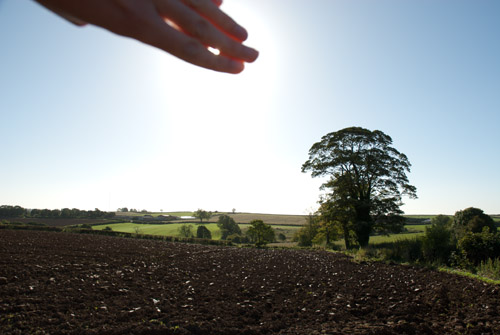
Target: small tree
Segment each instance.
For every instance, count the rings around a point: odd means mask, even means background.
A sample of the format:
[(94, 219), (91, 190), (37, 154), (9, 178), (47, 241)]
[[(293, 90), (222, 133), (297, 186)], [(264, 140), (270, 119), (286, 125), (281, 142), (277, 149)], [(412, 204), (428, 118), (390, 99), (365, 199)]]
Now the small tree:
[(208, 212), (204, 210), (200, 209), (199, 209), (195, 212), (194, 212), (193, 216), (201, 220), (199, 221), (202, 222), (203, 222), (203, 219), (209, 220), (212, 216), (212, 212)]
[(197, 238), (206, 239), (212, 239), (212, 236), (210, 230), (203, 225), (199, 225), (197, 229), (197, 232), (196, 236)]
[(488, 215), (483, 212), (483, 210), (474, 207), (470, 207), (461, 211), (457, 211), (454, 216), (453, 229), (457, 240), (460, 240), (465, 234), (469, 232), (476, 233), (481, 233), (484, 227), (488, 227), (488, 228), (491, 233), (495, 233), (497, 230), (494, 220)]
[(452, 221), (450, 217), (443, 215), (439, 215), (431, 219), (432, 226), (426, 228), (425, 235), (422, 241), (422, 250), (424, 258), (428, 261), (433, 262), (437, 262), (441, 264), (448, 264), (452, 252), (455, 248), (455, 243), (453, 242), (452, 235), (450, 228)]
[(486, 226), (481, 233), (477, 233), (467, 232), (464, 236), (458, 243), (458, 248), (463, 258), (470, 264), (477, 265), (482, 261), (484, 261), (490, 258), (493, 259), (500, 257), (500, 237), (498, 233), (492, 233)]
[(319, 223), (318, 218), (311, 214), (306, 218), (306, 222), (304, 225), (295, 235), (293, 240), (297, 242), (299, 246), (303, 247), (307, 247), (312, 246), (313, 240), (318, 233), (319, 229)]
[(221, 238), (222, 240), (226, 240), (228, 236), (235, 234), (241, 235), (241, 230), (237, 223), (235, 222), (233, 218), (227, 215), (220, 215), (217, 224), (221, 232)]
[(181, 237), (189, 238), (194, 236), (193, 231), (193, 225), (184, 224), (180, 226), (178, 230)]
[(261, 220), (252, 220), (250, 223), (251, 227), (248, 229), (247, 234), (257, 247), (260, 247), (275, 241), (275, 235), (274, 231), (270, 225), (266, 224)]

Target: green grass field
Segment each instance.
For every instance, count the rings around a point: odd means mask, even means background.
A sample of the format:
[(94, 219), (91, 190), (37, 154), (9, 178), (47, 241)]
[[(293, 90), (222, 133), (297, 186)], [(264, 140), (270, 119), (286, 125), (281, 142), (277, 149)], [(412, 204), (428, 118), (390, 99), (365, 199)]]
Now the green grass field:
[[(109, 226), (114, 231), (130, 233), (135, 233), (151, 235), (170, 236), (179, 236), (179, 228), (187, 223), (155, 224), (118, 223), (115, 224), (98, 225), (91, 227), (96, 230), (102, 230)], [(287, 226), (283, 225), (273, 226), (276, 234), (277, 235), (281, 233), (285, 235), (288, 241), (290, 241), (295, 233), (301, 227), (294, 225)], [(220, 231), (216, 223), (202, 224), (207, 227), (210, 231), (214, 240), (220, 239), (221, 235)], [(243, 234), (247, 231), (250, 225), (248, 224), (239, 224)], [(199, 224), (190, 224), (193, 225), (193, 233), (196, 234), (196, 231)]]
[[(182, 225), (187, 224), (193, 225), (193, 233), (195, 233), (199, 224), (185, 223), (157, 224), (115, 223), (117, 224), (99, 225), (93, 226), (92, 229), (101, 230), (110, 227), (113, 231), (144, 234), (150, 235), (173, 236), (179, 236), (179, 229)], [(388, 236), (379, 235), (370, 237), (370, 243), (375, 244), (396, 241), (396, 240), (413, 238), (424, 234), (426, 225), (406, 225), (406, 232), (399, 234), (395, 234)], [(294, 224), (290, 225), (276, 224), (272, 226), (275, 231), (276, 237), (280, 234), (284, 234), (286, 238), (286, 243), (290, 243), (292, 240), (294, 235), (302, 226)], [(216, 223), (203, 224), (210, 230), (213, 239), (217, 240), (220, 239), (221, 233)], [(244, 235), (249, 228), (249, 224), (245, 223), (239, 225)], [(340, 240), (334, 243), (342, 247), (344, 240)]]
[(150, 215), (154, 217), (156, 217), (161, 215), (165, 215), (180, 216), (178, 217), (185, 216), (192, 216), (194, 212), (186, 211), (181, 211), (179, 212), (149, 212), (145, 213), (137, 212), (115, 212), (117, 219), (121, 216), (139, 216)]
[[(102, 230), (109, 227), (114, 231), (130, 233), (134, 233), (150, 235), (171, 236), (179, 236), (179, 230), (180, 226), (184, 225), (183, 223), (161, 224), (147, 224), (125, 223), (116, 223), (118, 224), (98, 225), (91, 227), (96, 230)], [(214, 240), (220, 239), (220, 230), (214, 222), (209, 224), (204, 224), (210, 231)], [(196, 234), (196, 230), (198, 225), (193, 224), (193, 233)]]

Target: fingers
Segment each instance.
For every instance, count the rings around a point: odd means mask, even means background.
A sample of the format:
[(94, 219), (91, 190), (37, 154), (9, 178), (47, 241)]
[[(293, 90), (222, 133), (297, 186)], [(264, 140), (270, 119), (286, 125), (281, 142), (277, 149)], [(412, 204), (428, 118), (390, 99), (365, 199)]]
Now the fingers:
[(220, 72), (232, 73), (236, 74), (244, 70), (244, 65), (243, 61), (230, 58), (223, 55), (216, 55), (210, 52), (204, 45), (194, 38), (183, 33), (166, 24), (163, 24), (154, 29), (154, 35), (150, 34), (151, 39), (144, 42), (164, 50), (171, 54), (192, 64), (202, 67)]
[(210, 1), (204, 0), (182, 0), (186, 5), (194, 10), (199, 14), (215, 25), (221, 30), (232, 37), (240, 41), (245, 41), (248, 37), (248, 33), (243, 27), (238, 24), (230, 17), (218, 8), (218, 5), (214, 2), (215, 0)]
[[(198, 41), (203, 45), (210, 46), (219, 50), (222, 55), (241, 61), (248, 62), (253, 62), (258, 56), (258, 52), (251, 48), (245, 46), (218, 28), (220, 26), (224, 26), (228, 29), (232, 29), (233, 37), (235, 33), (239, 37), (246, 37), (246, 31), (218, 9), (210, 0), (183, 0), (189, 3), (189, 7), (182, 2), (178, 1), (160, 0), (157, 5), (160, 15), (167, 17), (171, 20), (184, 32)], [(214, 19), (215, 25), (210, 21), (198, 13), (198, 11)]]
[(223, 1), (221, 0), (212, 0), (213, 3), (218, 7), (220, 7), (222, 5)]

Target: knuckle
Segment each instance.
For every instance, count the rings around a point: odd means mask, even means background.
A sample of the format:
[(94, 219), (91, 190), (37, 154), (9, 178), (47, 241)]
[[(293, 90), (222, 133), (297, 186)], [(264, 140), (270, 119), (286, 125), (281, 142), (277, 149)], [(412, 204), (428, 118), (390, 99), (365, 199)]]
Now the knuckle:
[(204, 19), (200, 18), (201, 19), (197, 19), (194, 23), (194, 28), (192, 33), (194, 37), (201, 39), (205, 38), (208, 34), (211, 28), (209, 23)]
[(194, 40), (190, 40), (184, 44), (181, 50), (182, 58), (193, 61), (201, 58), (205, 49), (200, 43)]

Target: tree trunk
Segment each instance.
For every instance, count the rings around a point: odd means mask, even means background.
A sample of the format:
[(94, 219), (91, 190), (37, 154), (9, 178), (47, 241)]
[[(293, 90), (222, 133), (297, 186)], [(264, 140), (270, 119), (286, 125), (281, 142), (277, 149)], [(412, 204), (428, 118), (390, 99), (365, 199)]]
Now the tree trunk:
[(344, 224), (342, 228), (343, 228), (344, 239), (345, 243), (346, 250), (350, 250), (351, 249), (350, 236), (350, 231), (347, 225), (348, 224)]
[(373, 227), (373, 221), (370, 215), (370, 206), (364, 205), (360, 205), (355, 208), (356, 214), (355, 231), (358, 243), (362, 248), (368, 246), (369, 242), (370, 235), (372, 231)]

